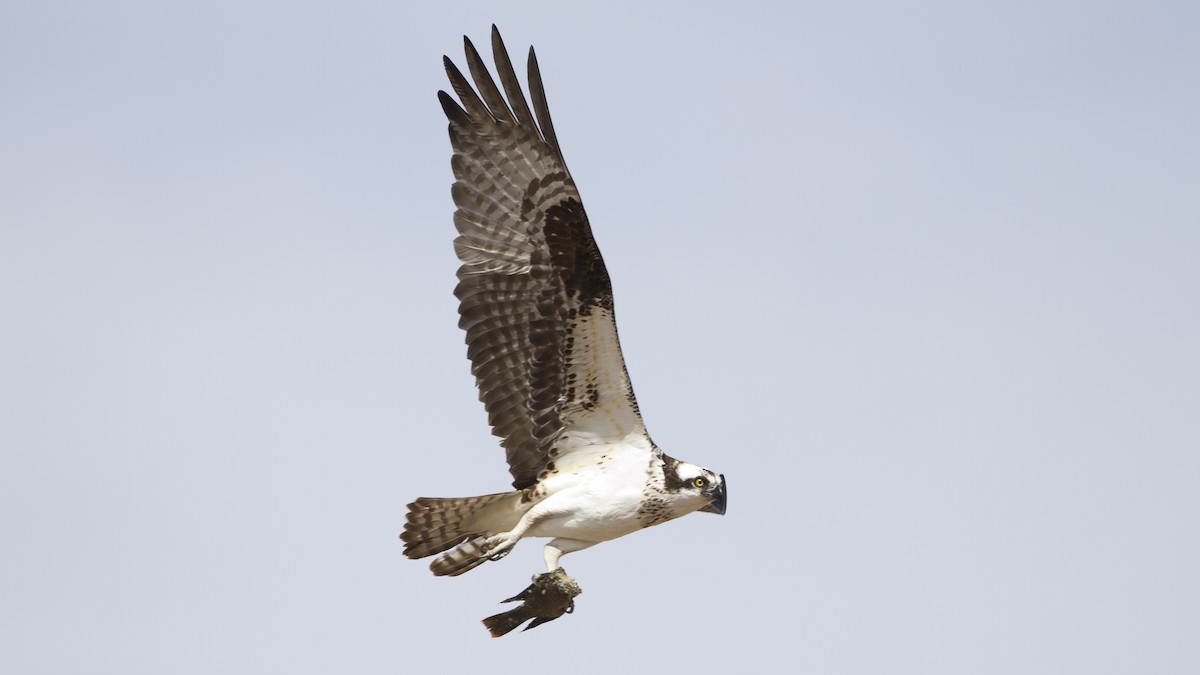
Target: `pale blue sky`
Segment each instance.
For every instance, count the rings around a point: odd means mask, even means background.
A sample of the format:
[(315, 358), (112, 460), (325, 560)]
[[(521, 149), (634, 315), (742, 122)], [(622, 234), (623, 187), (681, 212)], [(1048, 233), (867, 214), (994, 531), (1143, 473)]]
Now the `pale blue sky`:
[[(793, 670), (825, 674), (1191, 673), (1200, 670), (1200, 36), (1200, 9), (1187, 2), (823, 3), (597, 3), (592, 8), (528, 3), (65, 2), (5, 2), (0, 18), (0, 513), (0, 671), (8, 673), (382, 673), (465, 670), (528, 672), (529, 658), (577, 672)], [(509, 478), (474, 391), (455, 314), (448, 136), (435, 91), (446, 87), (441, 54), (460, 60), (463, 33), (484, 45), (493, 21), (518, 56), (536, 44), (558, 133), (612, 274), (628, 367), (654, 439), (671, 454), (724, 472), (731, 486), (728, 516), (696, 515), (564, 558), (584, 589), (575, 614), (531, 632), (492, 641), (478, 623), (542, 567), (538, 541), (460, 578), (437, 578), (401, 554), (404, 505), (413, 498), (505, 490)]]

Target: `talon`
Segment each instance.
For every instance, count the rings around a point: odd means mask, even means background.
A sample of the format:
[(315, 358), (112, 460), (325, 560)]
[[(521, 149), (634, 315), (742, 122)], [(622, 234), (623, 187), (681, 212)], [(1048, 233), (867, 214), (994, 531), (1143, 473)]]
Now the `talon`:
[(485, 542), (481, 548), (480, 555), (485, 556), (491, 561), (496, 561), (501, 559), (510, 553), (513, 548), (513, 544), (501, 538), (495, 538)]

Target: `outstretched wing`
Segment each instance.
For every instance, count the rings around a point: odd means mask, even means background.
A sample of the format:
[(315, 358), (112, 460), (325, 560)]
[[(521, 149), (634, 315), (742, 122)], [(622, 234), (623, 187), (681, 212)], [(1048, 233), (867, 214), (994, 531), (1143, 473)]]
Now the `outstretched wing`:
[(610, 281), (575, 185), (567, 169), (553, 129), (534, 52), (529, 52), (528, 77), (534, 107), (531, 113), (498, 31), (492, 26), (492, 47), (503, 95), (469, 39), (464, 38), (467, 63), (478, 93), (447, 57), (444, 66), (462, 107), (443, 91), (438, 96), (448, 118), (453, 154), (456, 252), (462, 264), (458, 271), (459, 324), (466, 332), (469, 359), (494, 433), (502, 439), (516, 489), (528, 487), (572, 454), (593, 445), (645, 433), (619, 347)]

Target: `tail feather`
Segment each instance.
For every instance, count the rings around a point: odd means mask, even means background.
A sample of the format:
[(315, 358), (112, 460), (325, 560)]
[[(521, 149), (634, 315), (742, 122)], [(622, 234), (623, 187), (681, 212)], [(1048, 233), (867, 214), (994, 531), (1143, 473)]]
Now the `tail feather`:
[(445, 553), (430, 564), (431, 571), (438, 576), (457, 576), (471, 570), (489, 559), (482, 551), (482, 544), (488, 538), (485, 536), (477, 536), (466, 541)]
[(529, 506), (523, 498), (523, 493), (518, 491), (466, 498), (420, 498), (409, 504), (405, 527), (401, 537), (406, 546), (404, 553), (409, 558), (415, 559), (450, 551), (430, 565), (436, 575), (458, 575), (470, 570), (488, 559), (481, 556), (483, 540), (490, 535), (511, 530)]

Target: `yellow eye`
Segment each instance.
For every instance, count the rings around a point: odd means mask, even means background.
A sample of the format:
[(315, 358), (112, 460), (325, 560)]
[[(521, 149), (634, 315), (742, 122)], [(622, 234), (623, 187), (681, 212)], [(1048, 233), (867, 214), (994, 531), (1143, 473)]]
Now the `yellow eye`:
[(699, 478), (694, 479), (693, 483), (696, 487), (700, 488), (705, 486), (706, 482), (703, 478)]

